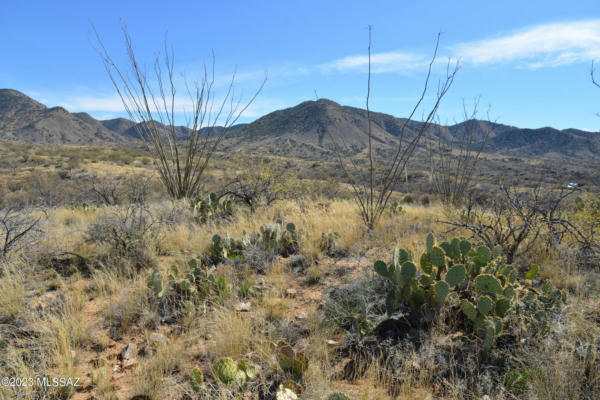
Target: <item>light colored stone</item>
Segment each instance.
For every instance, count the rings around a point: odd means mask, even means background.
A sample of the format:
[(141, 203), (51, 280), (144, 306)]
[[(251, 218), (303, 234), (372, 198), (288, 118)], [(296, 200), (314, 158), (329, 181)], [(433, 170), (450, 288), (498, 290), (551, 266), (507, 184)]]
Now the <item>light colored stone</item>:
[(123, 369), (126, 369), (131, 368), (137, 365), (139, 363), (133, 358), (128, 358), (123, 364)]
[(309, 317), (308, 316), (306, 312), (300, 312), (296, 315), (296, 319), (301, 320), (305, 320)]
[(163, 335), (158, 333), (151, 333), (149, 336), (149, 337), (150, 342), (157, 343), (162, 343), (166, 342), (167, 338)]
[(119, 359), (122, 360), (126, 360), (132, 357), (133, 357), (134, 354), (138, 346), (134, 343), (129, 343), (121, 352), (119, 355)]
[(297, 293), (296, 289), (291, 288), (287, 288), (289, 289), (286, 289), (286, 294), (287, 296), (292, 298), (296, 297)]
[(235, 306), (235, 310), (239, 312), (249, 312), (251, 308), (251, 303), (249, 302), (240, 302)]
[(291, 390), (280, 385), (278, 390), (276, 394), (276, 400), (298, 400), (298, 396)]

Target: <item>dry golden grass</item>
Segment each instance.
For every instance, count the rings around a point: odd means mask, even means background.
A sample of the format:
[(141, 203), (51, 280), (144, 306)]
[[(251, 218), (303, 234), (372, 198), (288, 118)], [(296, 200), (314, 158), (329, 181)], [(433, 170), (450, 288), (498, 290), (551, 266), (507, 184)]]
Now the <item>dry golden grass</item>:
[[(340, 381), (332, 373), (336, 360), (335, 348), (326, 343), (334, 334), (333, 329), (325, 324), (317, 304), (285, 295), (291, 285), (326, 291), (323, 282), (338, 284), (351, 279), (347, 274), (335, 277), (321, 247), (321, 234), (338, 232), (337, 246), (361, 257), (389, 259), (394, 245), (406, 249), (417, 255), (422, 252), (428, 232), (441, 232), (446, 228), (440, 222), (449, 212), (435, 202), (432, 206), (403, 205), (404, 215), (385, 215), (372, 233), (363, 228), (355, 203), (350, 200), (304, 200), (300, 201), (281, 201), (252, 213), (240, 206), (231, 219), (202, 225), (194, 223), (184, 202), (163, 201), (147, 205), (156, 215), (173, 209), (182, 210), (175, 223), (161, 226), (158, 241), (148, 248), (164, 276), (171, 264), (179, 264), (184, 275), (187, 260), (205, 253), (214, 234), (241, 237), (243, 232), (258, 232), (262, 225), (272, 223), (278, 218), (295, 223), (300, 235), (301, 251), (311, 262), (305, 275), (292, 272), (284, 260), (275, 260), (263, 276), (220, 264), (215, 273), (227, 277), (231, 285), (230, 296), (217, 304), (195, 304), (172, 324), (160, 324), (155, 300), (146, 283), (150, 268), (132, 269), (125, 274), (109, 264), (93, 269), (91, 276), (56, 277), (54, 288), (62, 300), (42, 317), (27, 306), (29, 300), (48, 287), (49, 279), (34, 285), (21, 270), (5, 266), (0, 281), (0, 320), (24, 318), (42, 338), (35, 350), (42, 361), (36, 366), (23, 362), (23, 351), (12, 345), (6, 351), (8, 362), (1, 371), (11, 370), (25, 376), (47, 373), (68, 376), (87, 376), (97, 398), (120, 399), (142, 394), (154, 399), (179, 398), (189, 392), (188, 371), (198, 364), (209, 377), (212, 364), (221, 357), (248, 358), (266, 370), (283, 374), (273, 353), (272, 343), (283, 337), (299, 309), (312, 307), (307, 319), (296, 323), (310, 332), (298, 342), (306, 352), (310, 364), (304, 378), (302, 399), (324, 399), (335, 391), (344, 392), (352, 399), (440, 399), (435, 375), (435, 350), (445, 338), (432, 329), (430, 341), (418, 351), (404, 354), (405, 369), (393, 372), (403, 377), (403, 384), (396, 398), (389, 394), (390, 380), (379, 362), (373, 362), (357, 382)], [(571, 291), (572, 297), (561, 335), (578, 343), (593, 345), (590, 356), (583, 361), (575, 344), (567, 343), (557, 350), (549, 344), (539, 352), (540, 365), (525, 396), (532, 398), (583, 398), (581, 373), (599, 371), (597, 348), (600, 330), (593, 310), (600, 308), (599, 299), (591, 297), (590, 274), (573, 267), (575, 260), (536, 248), (530, 258), (540, 265), (541, 276)], [(122, 208), (102, 206), (87, 209), (59, 207), (49, 209), (43, 227), (46, 233), (39, 247), (49, 253), (57, 250), (73, 252), (94, 261), (109, 250), (98, 244), (87, 242), (86, 231), (106, 215)], [(125, 388), (115, 384), (111, 362), (93, 367), (82, 361), (82, 353), (96, 351), (104, 357), (110, 352), (107, 334), (115, 340), (117, 353), (131, 338), (147, 344), (149, 333), (163, 332), (169, 340), (151, 349), (147, 355), (138, 357), (139, 367), (126, 373)], [(126, 171), (147, 174), (147, 167), (123, 167), (100, 161), (91, 167), (94, 173), (122, 174)], [(261, 286), (260, 292), (249, 298), (240, 299), (237, 286), (243, 279)], [(461, 399), (467, 383), (458, 376), (448, 383), (449, 398)], [(223, 386), (212, 398), (231, 399), (236, 390)], [(250, 312), (238, 312), (233, 308), (241, 300), (251, 302)], [(99, 305), (99, 313), (85, 312), (91, 298)], [(336, 330), (335, 339), (342, 343), (345, 336)], [(6, 388), (0, 388), (0, 396), (10, 398)], [(28, 284), (39, 292), (28, 291)]]
[(182, 363), (182, 359), (184, 355), (185, 349), (182, 343), (177, 340), (172, 342), (161, 343), (151, 352), (153, 353), (144, 359), (136, 372), (132, 388), (133, 395), (143, 395), (147, 396), (151, 399), (160, 399), (171, 398), (170, 393), (177, 393), (177, 383), (171, 379), (172, 374)]
[(20, 315), (24, 310), (26, 306), (26, 297), (25, 280), (21, 272), (11, 265), (5, 265), (0, 272), (0, 321), (13, 319)]

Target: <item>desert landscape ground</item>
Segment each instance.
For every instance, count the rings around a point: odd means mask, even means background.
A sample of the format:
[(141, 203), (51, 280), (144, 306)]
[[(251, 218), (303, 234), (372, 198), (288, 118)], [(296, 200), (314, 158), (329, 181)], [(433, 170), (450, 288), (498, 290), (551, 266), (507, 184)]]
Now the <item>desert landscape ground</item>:
[[(472, 179), (473, 205), (450, 204), (432, 189), (431, 160), (425, 145), (417, 150), (381, 218), (371, 229), (364, 225), (349, 182), (328, 149), (311, 136), (313, 121), (321, 122), (316, 111), (303, 112), (305, 107), (328, 110), (317, 100), (258, 120), (264, 136), (250, 140), (233, 130), (213, 157), (196, 198), (175, 200), (167, 193), (150, 154), (141, 141), (63, 143), (53, 140), (3, 141), (0, 147), (2, 278), (0, 285), (0, 375), (24, 379), (47, 376), (78, 379), (61, 386), (1, 385), (1, 398), (108, 399), (414, 399), (594, 399), (600, 395), (600, 310), (596, 231), (598, 226), (597, 169), (594, 158), (570, 158), (563, 144), (536, 158), (513, 150), (482, 152)], [(81, 118), (64, 110), (57, 123), (53, 113), (32, 123), (72, 132), (67, 121)], [(21, 111), (31, 117), (37, 103), (14, 91), (2, 91), (5, 97), (18, 96)], [(502, 288), (478, 289), (477, 276), (488, 276)], [(357, 140), (354, 153), (346, 155), (362, 163), (366, 141)], [(295, 138), (285, 126), (265, 127), (273, 118), (297, 126)], [(18, 125), (6, 110), (16, 101), (4, 100), (4, 127)], [(503, 193), (499, 181), (511, 186)], [(324, 102), (338, 112), (340, 105)], [(484, 317), (493, 322), (489, 332)], [(485, 307), (489, 299), (496, 311)], [(451, 281), (458, 270), (459, 282)]]
[(600, 93), (600, 19), (591, 19), (596, 2), (547, 0), (543, 7), (513, 0), (482, 6), (481, 2), (382, 2), (374, 4), (323, 2), (105, 2), (12, 2), (0, 11), (0, 53), (9, 57), (0, 67), (0, 400), (600, 400), (600, 138), (597, 100)]

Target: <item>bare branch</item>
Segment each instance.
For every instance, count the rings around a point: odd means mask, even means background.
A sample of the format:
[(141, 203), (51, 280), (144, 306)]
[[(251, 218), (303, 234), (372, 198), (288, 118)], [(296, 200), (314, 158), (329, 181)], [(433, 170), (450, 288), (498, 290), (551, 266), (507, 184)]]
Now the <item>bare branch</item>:
[[(254, 101), (265, 85), (267, 78), (266, 73), (264, 79), (256, 91), (246, 103), (242, 103), (241, 97), (236, 100), (234, 88), (236, 73), (233, 73), (225, 94), (221, 99), (217, 100), (214, 92), (215, 78), (215, 61), (213, 53), (212, 68), (210, 72), (205, 65), (202, 80), (190, 83), (184, 78), (184, 84), (191, 107), (190, 112), (180, 111), (177, 94), (177, 85), (174, 75), (174, 51), (165, 38), (163, 56), (157, 55), (154, 62), (154, 80), (150, 82), (136, 59), (131, 38), (125, 26), (122, 27), (129, 64), (129, 72), (124, 71), (116, 64), (105, 47), (93, 25), (98, 46), (97, 51), (130, 119), (136, 122), (135, 129), (146, 145), (156, 164), (160, 178), (172, 198), (192, 198), (199, 188), (203, 174), (212, 157), (228, 131)], [(176, 126), (179, 114), (183, 115), (185, 127)]]

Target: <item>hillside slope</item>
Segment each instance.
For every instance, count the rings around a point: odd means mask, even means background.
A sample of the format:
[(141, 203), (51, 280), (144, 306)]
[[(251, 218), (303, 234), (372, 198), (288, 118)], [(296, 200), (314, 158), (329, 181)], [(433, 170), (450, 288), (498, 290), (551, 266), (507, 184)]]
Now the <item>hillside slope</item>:
[[(236, 125), (230, 129), (223, 144), (226, 151), (242, 151), (308, 158), (331, 156), (333, 146), (338, 145), (349, 154), (363, 154), (368, 145), (368, 122), (366, 110), (342, 105), (328, 99), (320, 99), (316, 101), (306, 101), (292, 107), (272, 112), (251, 123)], [(140, 139), (135, 122), (122, 118), (100, 121), (85, 113), (71, 113), (60, 107), (50, 108), (13, 89), (0, 89), (0, 140), (14, 140), (37, 143), (64, 143), (127, 142)], [(441, 135), (445, 141), (458, 143), (465, 132), (467, 126), (473, 126), (475, 147), (481, 143), (489, 132), (485, 152), (496, 154), (529, 157), (569, 157), (589, 159), (597, 159), (600, 152), (600, 134), (571, 129), (559, 130), (553, 128), (527, 129), (485, 121), (478, 120), (447, 126), (433, 126), (422, 141), (419, 150), (424, 151), (428, 140), (435, 140), (436, 135)], [(401, 136), (405, 143), (413, 138), (422, 126), (422, 122), (412, 121), (407, 124), (402, 136), (402, 130), (405, 120), (383, 113), (371, 112), (373, 141), (376, 151), (384, 157), (390, 154), (398, 147)], [(176, 136), (182, 140), (189, 133), (185, 127), (176, 127)]]

